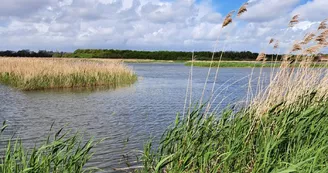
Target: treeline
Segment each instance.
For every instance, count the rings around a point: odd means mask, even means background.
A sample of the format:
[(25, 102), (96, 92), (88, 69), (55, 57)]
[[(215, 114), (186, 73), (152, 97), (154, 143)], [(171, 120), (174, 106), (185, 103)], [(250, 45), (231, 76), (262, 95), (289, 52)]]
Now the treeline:
[(38, 52), (32, 51), (26, 49), (24, 50), (14, 51), (8, 50), (4, 51), (0, 51), (0, 56), (5, 57), (51, 57), (55, 54), (54, 53), (53, 51), (39, 50)]
[[(125, 50), (103, 49), (79, 49), (70, 54), (66, 54), (66, 56), (78, 58), (107, 58), (118, 59), (116, 58), (123, 59), (144, 59), (165, 60), (191, 60), (192, 54), (191, 52), (173, 51), (141, 51)], [(253, 53), (249, 51), (243, 51), (239, 52), (235, 51), (227, 51), (223, 53), (222, 60), (243, 60), (248, 61), (257, 59), (258, 53)], [(196, 60), (211, 60), (213, 52), (208, 51), (201, 51), (194, 53)], [(213, 60), (219, 60), (221, 52), (216, 52)]]
[[(8, 50), (4, 51), (0, 51), (0, 56), (5, 57), (53, 57), (76, 58), (98, 58), (121, 59), (141, 59), (164, 60), (178, 60), (185, 61), (191, 60), (192, 52), (174, 51), (145, 51), (125, 50), (103, 49), (78, 49), (72, 53), (64, 52), (56, 52), (43, 50), (39, 50), (38, 52), (31, 51), (26, 49), (27, 50), (12, 51)], [(254, 61), (257, 57), (259, 53), (255, 53), (248, 51), (239, 51), (241, 52), (233, 51), (225, 51), (223, 53), (222, 60), (231, 61)], [(213, 53), (209, 51), (200, 51), (198, 52), (194, 52), (194, 56), (195, 60), (211, 60)], [(219, 60), (220, 56), (222, 52), (216, 52), (213, 60)], [(273, 56), (267, 55), (268, 60)], [(279, 55), (278, 60), (282, 57)]]

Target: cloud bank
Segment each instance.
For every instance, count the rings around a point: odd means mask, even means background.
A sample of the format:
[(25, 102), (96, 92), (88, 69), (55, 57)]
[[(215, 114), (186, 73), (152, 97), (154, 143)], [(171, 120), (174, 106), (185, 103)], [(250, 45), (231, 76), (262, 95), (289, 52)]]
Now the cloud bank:
[[(1, 40), (0, 49), (5, 50), (30, 49), (34, 50), (45, 49), (49, 50), (70, 51), (79, 48), (133, 49), (144, 50), (212, 50), (215, 42), (218, 37), (225, 14), (214, 8), (214, 1), (206, 0), (199, 1), (193, 0), (177, 0), (173, 1), (151, 0), (28, 0), (3, 0), (0, 9), (0, 36)], [(320, 21), (328, 17), (328, 11), (324, 9), (328, 4), (328, 0), (315, 0), (300, 4), (300, 0), (252, 0), (249, 5), (248, 10), (242, 17), (234, 20), (232, 25), (222, 31), (218, 49), (241, 51), (248, 50), (257, 52), (267, 50), (267, 43), (270, 38), (275, 37), (281, 40), (283, 49), (287, 49), (292, 40), (300, 38), (308, 31), (315, 30)], [(300, 14), (302, 22), (292, 29), (286, 29), (290, 18), (296, 14)]]

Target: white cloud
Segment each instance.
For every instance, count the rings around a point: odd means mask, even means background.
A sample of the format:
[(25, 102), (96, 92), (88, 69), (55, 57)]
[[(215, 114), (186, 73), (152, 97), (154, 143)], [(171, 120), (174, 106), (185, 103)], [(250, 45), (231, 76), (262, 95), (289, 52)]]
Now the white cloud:
[(248, 8), (248, 12), (243, 15), (242, 19), (253, 22), (262, 22), (272, 20), (276, 18), (284, 16), (300, 2), (300, 0), (257, 0), (251, 2)]
[(326, 0), (312, 0), (314, 1), (310, 1), (305, 4), (298, 7), (293, 11), (293, 14), (300, 14), (301, 18), (304, 19), (312, 21), (320, 21), (328, 17), (328, 11), (327, 9), (328, 5), (328, 1)]
[[(35, 50), (42, 49), (71, 51), (78, 48), (104, 48), (127, 49), (158, 50), (212, 50), (216, 40), (221, 34), (219, 45), (220, 49), (225, 43), (228, 50), (242, 50), (261, 51), (267, 47), (268, 40), (272, 37), (279, 39), (286, 49), (292, 40), (301, 38), (307, 32), (316, 28), (319, 21), (323, 20), (323, 16), (328, 16), (324, 8), (328, 1), (324, 0), (314, 0), (297, 7), (298, 0), (253, 0), (250, 4), (248, 10), (241, 18), (235, 19), (232, 24), (220, 33), (223, 18), (221, 14), (213, 8), (213, 1), (209, 0), (196, 1), (192, 0), (177, 0), (173, 1), (153, 0), (32, 0), (28, 1), (22, 0), (3, 0), (0, 9), (0, 36), (5, 44), (0, 44), (0, 49), (21, 49), (26, 48)], [(300, 13), (302, 21), (292, 29), (287, 30), (288, 22), (292, 15)]]

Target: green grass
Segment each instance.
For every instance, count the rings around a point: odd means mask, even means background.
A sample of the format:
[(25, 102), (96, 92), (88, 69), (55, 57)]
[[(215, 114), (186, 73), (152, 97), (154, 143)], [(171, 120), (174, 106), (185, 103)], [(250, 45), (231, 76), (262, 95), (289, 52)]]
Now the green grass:
[(325, 100), (315, 100), (316, 91), (308, 92), (300, 98), (295, 104), (286, 106), (286, 103), (278, 103), (269, 110), (266, 114), (259, 118), (254, 118), (254, 113), (251, 109), (245, 110), (241, 110), (234, 114), (230, 109), (219, 115), (212, 114), (205, 118), (201, 110), (196, 110), (192, 112), (185, 118), (180, 120), (178, 115), (176, 121), (163, 135), (159, 147), (154, 149), (151, 142), (145, 145), (143, 160), (144, 162), (144, 172), (167, 172), (171, 173), (180, 172), (199, 172), (203, 173), (212, 172), (244, 172), (273, 173), (278, 172), (282, 173), (297, 172), (317, 172), (324, 173), (328, 172), (327, 159), (328, 161), (328, 102)]
[[(193, 65), (199, 67), (210, 67), (210, 66), (214, 67), (218, 67), (218, 65), (222, 68), (230, 67), (232, 68), (236, 67), (243, 68), (251, 68), (255, 67), (256, 68), (260, 68), (265, 67), (263, 68), (270, 67), (280, 67), (281, 63), (282, 62), (275, 62), (277, 63), (271, 62), (267, 62), (265, 63), (253, 61), (246, 62), (248, 61), (220, 61), (222, 62), (215, 61), (211, 63), (210, 61), (195, 61), (194, 63), (193, 61)], [(325, 63), (315, 63), (311, 66), (314, 67), (327, 67), (327, 64)], [(192, 64), (190, 61), (185, 63), (186, 66), (191, 66)], [(300, 64), (296, 64), (295, 67), (296, 67)]]
[[(239, 61), (220, 61), (222, 62), (215, 61), (211, 63), (210, 61), (196, 61), (192, 63), (194, 64), (192, 65), (199, 67), (211, 67), (209, 66), (216, 67), (219, 65), (219, 66), (224, 68), (225, 67), (243, 67), (247, 68), (258, 67), (273, 67), (271, 66), (279, 67), (280, 65), (280, 63), (276, 63), (275, 65), (270, 63), (255, 62), (253, 61), (249, 62), (243, 61), (237, 62)], [(186, 66), (191, 66), (192, 62), (191, 63), (190, 61), (185, 63)]]
[[(1, 154), (0, 165), (0, 172), (3, 173), (70, 173), (95, 172), (100, 170), (93, 167), (87, 167), (86, 164), (91, 158), (93, 154), (91, 151), (100, 141), (95, 141), (92, 139), (83, 142), (83, 136), (77, 133), (71, 135), (69, 131), (64, 133), (63, 129), (61, 129), (53, 136), (49, 136), (42, 145), (29, 149), (23, 146), (21, 139), (11, 139), (7, 140), (7, 145), (5, 149)], [(7, 127), (4, 125), (1, 132)]]
[(128, 63), (184, 63), (187, 61), (179, 60), (160, 60), (144, 59), (122, 59), (123, 62)]

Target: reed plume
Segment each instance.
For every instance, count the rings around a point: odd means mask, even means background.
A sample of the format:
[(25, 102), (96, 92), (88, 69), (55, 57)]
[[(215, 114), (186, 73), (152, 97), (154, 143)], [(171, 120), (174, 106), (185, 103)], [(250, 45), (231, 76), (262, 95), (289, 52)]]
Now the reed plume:
[(300, 44), (297, 43), (293, 45), (292, 53), (293, 52), (302, 50), (302, 48)]
[(328, 37), (328, 29), (324, 31), (319, 35), (325, 36), (323, 37)]
[(319, 30), (327, 29), (327, 23), (326, 23), (328, 20), (328, 19), (326, 19), (322, 21), (319, 26), (318, 29)]
[(322, 47), (322, 45), (318, 44), (313, 46), (312, 46), (306, 49), (305, 52), (307, 54), (314, 54), (318, 52)]
[(223, 28), (229, 25), (232, 21), (232, 16), (235, 11), (231, 11), (226, 17), (224, 20), (223, 25), (222, 23), (222, 28)]
[(307, 44), (311, 41), (313, 40), (316, 35), (313, 33), (309, 33), (305, 35), (304, 40), (299, 44), (303, 44), (303, 45)]
[(244, 3), (246, 4), (242, 5), (238, 11), (237, 16), (241, 16), (243, 13), (247, 12), (247, 7), (248, 3)]
[(318, 42), (318, 44), (323, 45), (325, 45), (327, 42), (326, 37), (324, 35), (320, 35), (314, 40)]
[(294, 16), (293, 16), (289, 23), (289, 27), (293, 27), (297, 24), (299, 23), (299, 14)]
[(264, 53), (260, 53), (256, 59), (256, 61), (263, 61), (261, 60), (265, 61), (266, 57), (266, 54)]
[(279, 42), (277, 41), (274, 46), (273, 48), (276, 49), (279, 47)]

